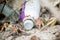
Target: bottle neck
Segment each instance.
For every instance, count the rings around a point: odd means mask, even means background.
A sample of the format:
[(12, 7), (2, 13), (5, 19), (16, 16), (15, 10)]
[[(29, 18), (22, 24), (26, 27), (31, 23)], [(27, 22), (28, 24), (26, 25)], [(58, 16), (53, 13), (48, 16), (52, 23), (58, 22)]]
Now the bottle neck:
[(27, 17), (25, 17), (23, 21), (23, 22), (27, 20), (31, 20), (34, 24), (34, 18), (29, 16)]
[(31, 30), (33, 28), (34, 24), (34, 19), (32, 17), (28, 17), (26, 18), (25, 18), (23, 22), (24, 24), (24, 28), (27, 30)]

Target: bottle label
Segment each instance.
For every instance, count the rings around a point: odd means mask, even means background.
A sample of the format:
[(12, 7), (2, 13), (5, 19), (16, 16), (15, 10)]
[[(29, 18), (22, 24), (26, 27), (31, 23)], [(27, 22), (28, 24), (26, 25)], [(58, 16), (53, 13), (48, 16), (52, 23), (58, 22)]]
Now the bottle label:
[(26, 0), (24, 2), (24, 7), (23, 5), (22, 12), (20, 18), (22, 20), (22, 22), (25, 16), (25, 11), (24, 13), (25, 9)]
[(22, 21), (25, 17), (25, 16), (29, 15), (35, 19), (38, 19), (40, 11), (40, 4), (39, 0), (30, 0), (26, 2), (26, 0), (25, 0), (24, 5), (22, 9), (21, 19)]

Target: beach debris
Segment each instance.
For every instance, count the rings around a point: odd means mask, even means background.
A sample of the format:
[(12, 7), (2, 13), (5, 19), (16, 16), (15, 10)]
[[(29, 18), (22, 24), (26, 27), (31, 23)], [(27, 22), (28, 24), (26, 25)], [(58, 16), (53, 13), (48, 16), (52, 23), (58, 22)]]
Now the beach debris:
[[(2, 36), (2, 39), (7, 40), (60, 40), (60, 34), (59, 30), (60, 32), (60, 28), (58, 25), (58, 27), (55, 25), (58, 20), (60, 20), (58, 17), (60, 17), (58, 16), (60, 15), (56, 16), (58, 12), (60, 10), (55, 9), (56, 7), (54, 6), (58, 6), (59, 9), (60, 5), (60, 2), (57, 0), (55, 0), (59, 2), (54, 2), (54, 3), (50, 5), (49, 3), (51, 3), (47, 0), (48, 1), (40, 0), (41, 1), (37, 0), (25, 0), (25, 2), (24, 2), (21, 0), (12, 0), (14, 1), (10, 0), (6, 0), (8, 3), (7, 2), (2, 13), (2, 16), (3, 14), (5, 18), (3, 19), (1, 20), (5, 20), (6, 17), (7, 18), (6, 21), (4, 21), (5, 22), (9, 20), (11, 21), (9, 21), (10, 23), (11, 24), (7, 23), (0, 23), (1, 25), (0, 30), (1, 28), (0, 33), (1, 31), (2, 35), (0, 35), (0, 40)], [(43, 2), (44, 5), (41, 4), (41, 8), (43, 6), (47, 8), (43, 8), (40, 12), (40, 3), (39, 5), (40, 1)], [(0, 4), (0, 12), (2, 8), (4, 4)], [(54, 14), (56, 17), (56, 18), (52, 15), (52, 16), (49, 14)], [(19, 9), (21, 13), (22, 13), (20, 17)], [(2, 1), (3, 0), (0, 1), (1, 3)], [(24, 4), (21, 3), (22, 1), (23, 3)], [(54, 0), (49, 0), (52, 1)], [(3, 22), (3, 21), (0, 21), (1, 22)], [(20, 9), (21, 7), (21, 11)], [(19, 21), (21, 20), (21, 22)], [(23, 5), (20, 5), (21, 4)], [(55, 14), (56, 12), (56, 15)], [(20, 18), (21, 16), (21, 19)], [(30, 31), (27, 31), (28, 30)]]
[(52, 26), (56, 24), (56, 18), (54, 18), (50, 19), (50, 20), (45, 26), (40, 29), (41, 30), (42, 30), (49, 26), (49, 25)]
[(17, 34), (18, 36), (18, 33), (21, 34), (25, 35), (26, 34), (24, 30), (20, 27), (18, 27), (19, 25), (18, 26), (16, 25), (5, 23), (2, 25), (1, 31), (0, 29), (1, 34), (3, 32), (8, 32), (9, 35), (8, 36), (12, 35), (16, 35)]
[[(30, 0), (28, 1), (27, 0), (24, 2), (24, 5), (22, 9), (21, 19), (23, 22), (25, 30), (31, 30), (33, 27), (34, 26), (34, 20), (38, 19), (39, 18), (39, 13), (40, 13), (40, 3), (39, 0)], [(31, 9), (31, 8), (33, 8)], [(27, 2), (26, 2), (27, 1)], [(36, 1), (36, 2), (35, 1)], [(34, 5), (35, 4), (35, 5)], [(38, 5), (37, 4), (38, 4)], [(28, 7), (29, 6), (29, 7)], [(38, 11), (37, 11), (38, 10)]]

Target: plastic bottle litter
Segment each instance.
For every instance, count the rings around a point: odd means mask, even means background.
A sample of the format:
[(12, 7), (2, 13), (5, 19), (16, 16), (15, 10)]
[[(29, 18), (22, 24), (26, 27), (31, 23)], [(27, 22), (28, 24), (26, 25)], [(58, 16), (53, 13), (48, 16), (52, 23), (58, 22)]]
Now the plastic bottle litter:
[(21, 20), (22, 20), (24, 24), (24, 28), (27, 30), (33, 29), (32, 28), (34, 25), (34, 20), (38, 19), (39, 18), (40, 8), (40, 1), (38, 0), (27, 0), (29, 1), (25, 0), (25, 3), (23, 8), (22, 9)]
[[(5, 6), (2, 12), (7, 18), (10, 18), (10, 20), (14, 20), (15, 21), (19, 19), (19, 14), (17, 13), (12, 9), (6, 5)], [(1, 11), (4, 4), (0, 4), (0, 13)]]

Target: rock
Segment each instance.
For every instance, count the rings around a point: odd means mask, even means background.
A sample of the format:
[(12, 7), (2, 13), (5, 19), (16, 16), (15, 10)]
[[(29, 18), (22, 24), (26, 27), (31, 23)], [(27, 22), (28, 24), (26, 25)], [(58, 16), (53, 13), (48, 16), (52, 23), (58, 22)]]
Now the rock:
[(41, 40), (36, 36), (32, 36), (31, 39), (32, 40)]

